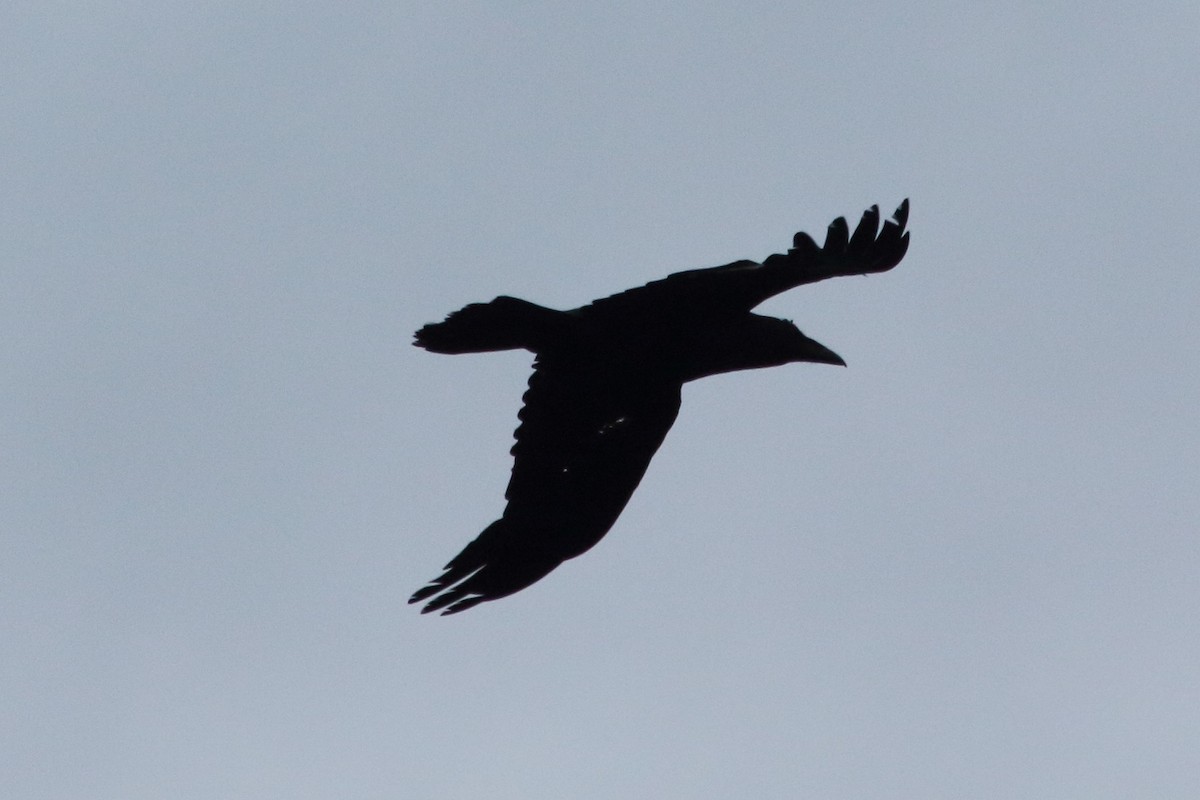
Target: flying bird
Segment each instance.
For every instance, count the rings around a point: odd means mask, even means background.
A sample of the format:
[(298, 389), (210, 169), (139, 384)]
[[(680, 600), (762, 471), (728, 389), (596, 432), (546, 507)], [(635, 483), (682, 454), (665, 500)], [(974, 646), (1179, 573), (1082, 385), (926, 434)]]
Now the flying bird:
[(802, 333), (792, 322), (750, 313), (762, 301), (794, 287), (833, 277), (883, 272), (899, 264), (909, 246), (907, 198), (880, 230), (878, 206), (866, 210), (852, 235), (844, 217), (830, 224), (823, 247), (804, 232), (797, 233), (787, 254), (773, 254), (760, 263), (744, 260), (717, 267), (690, 270), (562, 312), (509, 296), (470, 305), (416, 331), (414, 344), (432, 352), (452, 354), (524, 349), (536, 354), (511, 452), (514, 462), (503, 513), (446, 565), (443, 573), (411, 596), (410, 604), (429, 600), (421, 611), (453, 614), (524, 589), (595, 545), (615, 523), (676, 418), (683, 383), (714, 374), (800, 362), (846, 365), (838, 354)]

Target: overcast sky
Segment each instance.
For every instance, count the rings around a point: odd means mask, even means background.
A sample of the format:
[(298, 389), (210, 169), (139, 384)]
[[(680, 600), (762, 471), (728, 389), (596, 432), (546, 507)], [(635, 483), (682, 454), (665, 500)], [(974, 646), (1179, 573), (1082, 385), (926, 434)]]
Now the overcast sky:
[[(1195, 3), (916, 3), (638, 3), (46, 3), (0, 12), (0, 197), (0, 781), (8, 798), (97, 800), (273, 798), (1192, 798), (1200, 796), (1200, 272), (1196, 248), (1200, 198), (1200, 6)], [(912, 248), (894, 272), (800, 288), (763, 305), (843, 355), (849, 369), (809, 364), (722, 376), (686, 386), (680, 418), (620, 521), (596, 548), (522, 593), (451, 618), (419, 615), (405, 600), (502, 510), (512, 431), (531, 360), (526, 352), (447, 357), (410, 347), (412, 330), (468, 303), (507, 293), (562, 309), (684, 269), (764, 256), (878, 202), (887, 212), (911, 196)]]

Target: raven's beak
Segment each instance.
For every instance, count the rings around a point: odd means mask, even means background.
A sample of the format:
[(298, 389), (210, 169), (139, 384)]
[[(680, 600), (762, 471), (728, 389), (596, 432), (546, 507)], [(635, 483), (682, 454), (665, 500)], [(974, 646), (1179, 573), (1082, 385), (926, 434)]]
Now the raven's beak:
[(809, 338), (806, 347), (806, 351), (803, 358), (804, 361), (837, 365), (845, 367), (846, 363), (838, 354), (816, 341)]

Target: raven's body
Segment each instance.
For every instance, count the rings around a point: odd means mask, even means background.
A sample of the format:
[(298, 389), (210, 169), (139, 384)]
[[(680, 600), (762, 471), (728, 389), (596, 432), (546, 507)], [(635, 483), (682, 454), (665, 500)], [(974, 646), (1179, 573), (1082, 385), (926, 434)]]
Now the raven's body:
[(504, 513), (447, 565), (443, 574), (413, 595), (410, 603), (433, 597), (423, 610), (454, 613), (526, 588), (563, 562), (593, 547), (615, 523), (678, 414), (682, 383), (709, 375), (802, 361), (845, 365), (838, 355), (802, 334), (792, 323), (750, 313), (761, 301), (795, 286), (835, 276), (879, 272), (895, 267), (907, 250), (907, 200), (880, 232), (878, 208), (867, 210), (852, 237), (843, 218), (831, 223), (825, 245), (819, 248), (807, 234), (797, 233), (792, 250), (759, 263), (744, 260), (720, 267), (686, 271), (564, 313), (506, 296), (485, 304), (473, 304), (417, 332), (414, 343), (434, 352), (461, 353), (523, 348), (537, 354), (512, 452), (515, 460)]

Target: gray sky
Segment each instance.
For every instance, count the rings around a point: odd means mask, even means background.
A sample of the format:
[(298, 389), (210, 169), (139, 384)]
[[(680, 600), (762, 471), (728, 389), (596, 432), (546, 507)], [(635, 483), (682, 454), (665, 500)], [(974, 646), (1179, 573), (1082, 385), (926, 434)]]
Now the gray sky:
[[(1200, 795), (1200, 468), (1197, 216), (1200, 211), (1200, 7), (1193, 3), (912, 4), (572, 4), (50, 3), (1, 12), (3, 234), (0, 238), (0, 781), (11, 798), (657, 797), (1190, 798)], [(714, 378), (686, 387), (682, 415), (622, 518), (601, 545), (522, 593), (453, 618), (422, 617), (404, 601), (500, 511), (528, 354), (443, 357), (409, 346), (412, 330), (461, 306), (505, 293), (564, 309), (684, 269), (764, 256), (876, 202), (888, 211), (911, 196), (913, 247), (896, 271), (801, 288), (765, 305), (846, 357), (848, 370), (806, 364)]]

